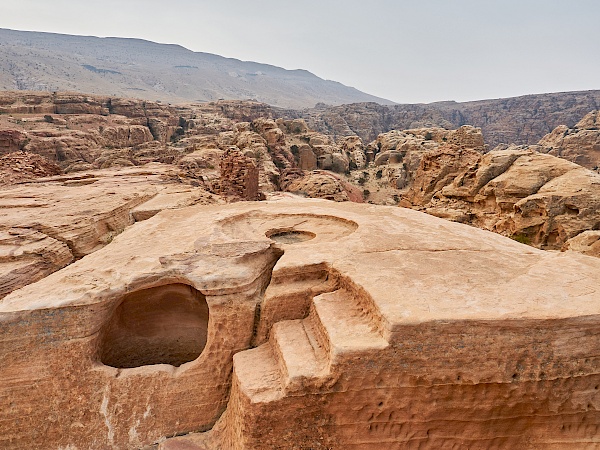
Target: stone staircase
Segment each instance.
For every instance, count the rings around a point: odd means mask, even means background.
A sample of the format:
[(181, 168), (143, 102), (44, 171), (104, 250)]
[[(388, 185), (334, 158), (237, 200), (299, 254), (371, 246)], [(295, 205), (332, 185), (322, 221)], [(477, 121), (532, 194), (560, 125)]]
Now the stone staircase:
[(329, 272), (324, 265), (319, 264), (311, 266), (304, 266), (298, 269), (280, 271), (274, 273), (270, 283), (265, 292), (264, 300), (262, 304), (261, 317), (252, 346), (258, 346), (268, 341), (272, 329), (277, 322), (303, 318), (308, 315), (313, 298), (323, 293), (333, 291), (338, 288), (338, 281), (336, 277), (330, 276)]
[(241, 442), (242, 430), (252, 428), (251, 422), (261, 415), (261, 410), (277, 408), (277, 402), (291, 401), (295, 398), (328, 391), (347, 367), (362, 356), (386, 349), (389, 345), (378, 328), (374, 313), (361, 305), (347, 288), (339, 288), (334, 291), (317, 295), (311, 302), (308, 315), (304, 319), (283, 320), (273, 324), (267, 340), (257, 347), (234, 354), (233, 362), (233, 376), (232, 389), (227, 411), (210, 432), (168, 439), (159, 446), (159, 450), (195, 449), (199, 450), (224, 449), (244, 450), (255, 447), (252, 442)]
[(318, 295), (313, 300), (308, 318), (282, 321), (273, 325), (268, 342), (254, 349), (238, 353), (234, 357), (234, 372), (242, 393), (248, 397), (252, 403), (260, 403), (275, 400), (296, 392), (310, 392), (330, 382), (336, 366), (343, 364), (364, 353), (386, 349), (388, 344), (372, 321), (368, 311), (361, 310), (353, 301), (347, 290), (339, 289), (333, 292)]

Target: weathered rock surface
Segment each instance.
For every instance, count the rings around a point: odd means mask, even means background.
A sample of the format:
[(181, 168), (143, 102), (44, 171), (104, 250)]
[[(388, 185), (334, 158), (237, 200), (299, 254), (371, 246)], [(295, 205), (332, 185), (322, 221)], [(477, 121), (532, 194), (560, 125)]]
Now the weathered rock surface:
[(155, 149), (152, 161), (164, 162), (161, 152), (176, 131), (179, 118), (174, 108), (154, 103), (137, 100), (64, 93), (1, 92), (0, 100), (0, 154), (22, 150), (40, 155), (57, 164), (67, 171), (81, 170), (83, 163), (88, 168), (105, 168), (113, 166), (141, 165), (149, 161), (148, 151), (154, 143), (160, 144)]
[(4, 187), (0, 192), (0, 298), (16, 289), (33, 282), (65, 266), (74, 259), (78, 259), (103, 247), (126, 228), (136, 221), (144, 220), (164, 209), (200, 204), (223, 202), (202, 188), (172, 182), (170, 175), (174, 168), (156, 164), (139, 168), (103, 170), (48, 178), (40, 178), (28, 183)]
[(591, 256), (600, 257), (600, 230), (587, 230), (570, 239), (565, 243), (562, 249), (563, 251), (570, 250)]
[[(318, 198), (340, 202), (346, 201), (350, 201), (352, 195), (349, 195), (347, 183), (344, 183), (332, 174), (315, 171), (299, 177), (288, 183), (284, 184), (283, 190), (312, 198)], [(362, 195), (360, 195), (360, 201), (362, 201)]]
[(0, 97), (0, 127), (0, 152), (14, 152), (22, 149), (52, 161), (67, 173), (117, 167), (139, 166), (152, 162), (178, 165), (187, 177), (206, 187), (218, 187), (220, 159), (224, 152), (235, 146), (246, 156), (253, 159), (259, 170), (259, 189), (263, 192), (279, 191), (281, 171), (300, 167), (305, 170), (324, 169), (346, 174), (351, 167), (364, 166), (366, 159), (362, 142), (354, 137), (337, 145), (330, 137), (310, 130), (303, 120), (272, 120), (272, 109), (266, 105), (251, 101), (223, 101), (174, 107), (138, 100), (64, 93), (3, 92)]
[(553, 131), (542, 138), (538, 144), (541, 148), (540, 151), (569, 160), (590, 169), (597, 170), (600, 168), (600, 111), (593, 111), (588, 114), (572, 128), (565, 125), (558, 126)]
[(1, 227), (0, 232), (0, 299), (9, 293), (27, 284), (35, 282), (73, 262), (73, 254), (66, 244), (43, 233), (30, 228)]
[(220, 179), (217, 185), (212, 187), (215, 191), (223, 196), (241, 200), (259, 200), (261, 196), (259, 190), (259, 177), (258, 168), (252, 159), (243, 155), (239, 150), (233, 148), (228, 150), (221, 156), (220, 169)]
[(53, 163), (42, 156), (20, 151), (22, 152), (15, 152), (0, 156), (0, 186), (4, 184), (11, 184), (17, 182), (22, 182), (36, 178), (57, 175), (62, 172), (59, 166)]
[[(597, 337), (600, 332), (600, 260), (573, 253), (544, 252), (487, 232), (406, 209), (309, 200), (237, 204), (224, 207), (198, 206), (162, 212), (116, 236), (108, 246), (0, 300), (0, 446), (13, 449), (48, 448), (139, 448), (156, 443), (163, 449), (384, 448), (593, 448), (597, 443), (600, 420), (600, 366)], [(164, 441), (168, 437), (200, 430), (211, 431)]]
[(396, 205), (400, 200), (401, 195), (413, 182), (415, 175), (423, 157), (429, 153), (437, 151), (440, 147), (450, 145), (460, 149), (467, 149), (482, 154), (487, 150), (480, 129), (469, 126), (463, 126), (456, 130), (448, 130), (440, 128), (422, 128), (406, 130), (395, 130), (381, 134), (372, 142), (366, 146), (366, 160), (373, 163), (363, 169), (351, 172), (348, 178), (352, 183), (362, 189), (365, 196), (370, 203), (389, 205)]
[(563, 159), (544, 154), (522, 147), (512, 147), (505, 150), (493, 151), (483, 155), (471, 150), (447, 146), (424, 156), (412, 184), (404, 197), (408, 204), (434, 215), (465, 223), (513, 237), (523, 242), (545, 249), (559, 249), (570, 239), (587, 230), (597, 229), (600, 219), (600, 175)]

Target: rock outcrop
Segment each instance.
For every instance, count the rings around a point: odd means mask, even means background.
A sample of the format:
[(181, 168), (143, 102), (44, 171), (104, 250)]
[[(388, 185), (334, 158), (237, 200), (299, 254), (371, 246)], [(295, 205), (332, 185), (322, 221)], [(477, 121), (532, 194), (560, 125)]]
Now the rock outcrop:
[(424, 156), (410, 188), (404, 197), (406, 204), (440, 217), (469, 224), (506, 235), (528, 244), (547, 249), (559, 249), (570, 239), (587, 230), (595, 230), (600, 222), (600, 175), (570, 162), (523, 147), (512, 147), (505, 150), (493, 151), (483, 155), (473, 151), (448, 146)]
[(597, 337), (600, 332), (600, 260), (573, 253), (543, 252), (501, 236), (406, 209), (311, 200), (282, 200), (263, 203), (242, 202), (226, 206), (196, 206), (163, 212), (115, 237), (110, 244), (55, 273), (0, 300), (0, 447), (13, 449), (50, 448), (188, 449), (361, 448), (419, 447), (424, 448), (593, 448), (598, 435), (600, 368)]
[(562, 251), (568, 251), (570, 250), (581, 253), (585, 255), (600, 257), (600, 230), (587, 230), (570, 239), (563, 245)]
[(147, 219), (162, 210), (197, 204), (222, 203), (219, 199), (201, 188), (183, 184), (171, 174), (176, 171), (172, 167), (156, 164), (137, 168), (91, 171), (74, 175), (64, 175), (48, 178), (38, 178), (27, 183), (3, 187), (0, 191), (0, 298), (12, 291), (35, 281), (63, 267), (75, 259), (79, 259), (96, 251), (109, 243), (126, 228), (135, 222)]
[(307, 174), (300, 174), (282, 185), (282, 190), (311, 198), (318, 198), (340, 202), (351, 201), (359, 203), (363, 203), (363, 196), (360, 190), (349, 183), (342, 180), (334, 174), (323, 171), (314, 171)]
[(565, 125), (561, 125), (545, 136), (539, 141), (540, 151), (569, 160), (587, 168), (598, 171), (600, 168), (600, 111), (593, 111), (588, 114), (572, 128)]
[[(40, 155), (55, 163), (68, 172), (86, 169), (120, 166), (140, 165), (150, 161), (163, 162), (169, 152), (164, 148), (176, 131), (179, 118), (173, 108), (154, 103), (136, 100), (63, 93), (2, 92), (0, 99), (0, 154), (22, 150)], [(148, 159), (150, 148), (154, 148), (154, 155)]]
[(36, 178), (57, 175), (62, 172), (59, 166), (53, 163), (42, 156), (21, 151), (6, 154), (0, 157), (0, 186), (4, 184), (11, 184), (17, 182), (22, 182)]
[(252, 158), (244, 156), (239, 150), (233, 148), (228, 150), (221, 156), (220, 169), (220, 180), (214, 187), (214, 191), (218, 194), (240, 200), (258, 200), (262, 197), (259, 191), (259, 174), (258, 169)]
[(369, 202), (377, 204), (392, 205), (398, 204), (401, 195), (413, 182), (414, 177), (424, 156), (437, 150), (441, 147), (451, 145), (459, 149), (467, 149), (481, 154), (487, 151), (480, 129), (468, 126), (463, 126), (456, 130), (448, 130), (440, 128), (424, 128), (405, 130), (395, 130), (381, 134), (365, 147), (365, 158), (370, 164), (363, 169), (358, 169), (351, 172), (348, 178), (352, 183), (360, 188)]

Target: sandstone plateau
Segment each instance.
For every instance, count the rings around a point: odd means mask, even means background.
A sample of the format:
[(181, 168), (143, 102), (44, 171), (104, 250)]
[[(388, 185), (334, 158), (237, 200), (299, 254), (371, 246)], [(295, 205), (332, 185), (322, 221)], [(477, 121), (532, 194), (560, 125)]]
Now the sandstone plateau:
[(575, 253), (552, 253), (528, 247), (499, 235), (403, 208), (309, 200), (283, 199), (266, 202), (243, 202), (225, 206), (193, 206), (161, 212), (126, 229), (103, 248), (36, 282), (15, 291), (0, 301), (0, 447), (15, 449), (48, 448), (272, 449), (277, 448), (508, 448), (531, 449), (596, 448), (600, 443), (600, 363), (597, 336), (600, 331), (600, 260)]
[[(572, 130), (559, 127), (532, 147), (499, 146), (487, 156), (489, 149), (481, 129), (466, 125), (454, 130), (432, 127), (388, 131), (369, 143), (354, 135), (335, 138), (311, 129), (303, 119), (275, 119), (279, 111), (258, 102), (221, 101), (212, 103), (173, 106), (139, 100), (61, 93), (5, 92), (0, 97), (0, 177), (0, 184), (16, 183), (62, 172), (81, 173), (108, 168), (138, 167), (157, 162), (169, 167), (171, 181), (233, 199), (256, 200), (276, 191), (287, 191), (303, 196), (333, 200), (409, 206), (438, 216), (495, 231), (541, 248), (578, 250), (594, 255), (594, 251), (580, 245), (568, 245), (567, 241), (586, 231), (598, 231), (598, 184), (595, 176), (557, 157), (541, 155), (546, 153), (581, 162), (592, 168), (597, 150), (597, 112), (588, 113)], [(459, 184), (474, 176), (478, 185), (467, 188)], [(249, 174), (256, 174), (259, 181), (248, 184)], [(527, 152), (531, 161), (523, 166), (521, 158)], [(515, 156), (493, 156), (511, 151)], [(459, 187), (451, 192), (451, 183)]]

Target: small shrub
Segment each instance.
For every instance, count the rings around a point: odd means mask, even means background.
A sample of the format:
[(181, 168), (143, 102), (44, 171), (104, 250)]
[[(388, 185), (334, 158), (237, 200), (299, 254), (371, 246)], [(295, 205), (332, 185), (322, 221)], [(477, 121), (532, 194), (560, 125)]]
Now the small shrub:
[(510, 236), (510, 238), (520, 243), (528, 245), (531, 245), (531, 240), (527, 235), (520, 233), (519, 234), (515, 234)]

